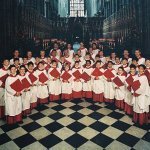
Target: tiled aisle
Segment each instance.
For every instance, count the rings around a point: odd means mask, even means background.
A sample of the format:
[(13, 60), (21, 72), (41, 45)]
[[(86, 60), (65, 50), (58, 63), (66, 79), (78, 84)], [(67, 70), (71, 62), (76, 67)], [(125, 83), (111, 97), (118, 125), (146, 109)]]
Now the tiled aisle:
[(101, 104), (97, 103), (93, 104), (90, 102), (84, 102), (78, 100), (78, 101), (50, 103), (49, 105), (44, 105), (35, 109), (32, 113), (28, 118), (24, 119), (24, 124), (20, 125), (15, 125), (9, 128), (4, 121), (0, 120), (0, 150), (16, 150), (18, 149), (45, 150), (50, 148), (50, 150), (72, 150), (76, 149), (81, 150), (99, 150), (103, 149), (122, 150), (134, 149), (145, 150), (150, 150), (150, 130), (147, 126), (140, 128), (136, 125), (132, 123), (131, 119), (127, 116), (121, 111), (117, 110), (112, 104), (110, 105)]

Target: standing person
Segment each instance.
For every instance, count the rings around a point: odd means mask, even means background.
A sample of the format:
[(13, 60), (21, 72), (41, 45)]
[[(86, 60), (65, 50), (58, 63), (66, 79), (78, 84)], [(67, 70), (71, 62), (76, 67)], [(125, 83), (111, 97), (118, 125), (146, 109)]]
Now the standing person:
[(38, 76), (36, 71), (34, 71), (34, 66), (33, 62), (29, 62), (28, 64), (28, 68), (27, 75), (30, 80), (31, 84), (31, 89), (30, 87), (31, 95), (31, 99), (30, 104), (31, 102), (30, 106), (31, 104), (31, 110), (37, 107), (37, 88), (38, 80)]
[(84, 43), (82, 41), (80, 44), (80, 48), (78, 49), (81, 51), (81, 55), (83, 58), (86, 54), (87, 50), (84, 46)]
[(61, 69), (57, 67), (57, 63), (54, 59), (52, 62), (52, 65), (48, 72), (49, 84), (48, 82), (49, 94), (50, 101), (55, 101), (60, 99), (61, 89), (61, 84), (60, 79)]
[(86, 98), (90, 99), (91, 97), (92, 99), (92, 89), (93, 83), (91, 77), (92, 71), (93, 73), (93, 68), (91, 66), (91, 61), (89, 60), (87, 60), (85, 66), (85, 68), (83, 68), (83, 72), (81, 76), (82, 78), (82, 80), (81, 80), (83, 83), (83, 91), (82, 95), (83, 99)]
[(44, 68), (44, 64), (43, 62), (39, 62), (38, 66), (36, 67), (38, 68), (36, 72), (37, 72), (38, 80), (38, 81), (37, 85), (38, 83), (37, 90), (38, 104), (43, 104), (48, 103), (48, 95), (49, 97), (48, 92), (48, 86), (47, 88), (48, 80), (48, 76), (46, 70)]
[(47, 58), (45, 56), (45, 52), (46, 51), (42, 50), (40, 52), (40, 61), (44, 63), (45, 65), (47, 62)]
[(21, 81), (20, 82), (19, 78), (16, 73), (16, 67), (13, 65), (12, 64), (9, 68), (10, 70), (10, 76), (8, 76), (7, 80), (6, 78), (5, 89), (5, 106), (6, 122), (9, 124), (22, 123), (22, 105), (21, 96), (23, 89), (23, 87)]
[(135, 51), (135, 56), (138, 60), (138, 65), (145, 64), (145, 58), (143, 58), (140, 50), (138, 49), (136, 50)]
[(50, 56), (54, 49), (56, 52), (56, 56), (59, 60), (62, 54), (61, 49), (60, 51), (58, 43), (54, 43), (54, 48), (50, 50), (50, 53), (49, 54)]
[(74, 49), (73, 51), (72, 46), (69, 42), (67, 45), (67, 49), (69, 53), (69, 55), (72, 59), (74, 55)]
[(13, 63), (14, 65), (14, 60), (15, 58), (19, 59), (20, 64), (24, 63), (23, 62), (23, 60), (20, 56), (19, 50), (14, 50), (13, 55), (13, 57), (10, 61), (11, 66)]
[(110, 103), (114, 102), (115, 93), (115, 89), (113, 85), (113, 82), (112, 82), (115, 76), (116, 76), (116, 72), (113, 68), (113, 63), (114, 62), (110, 61), (108, 62), (108, 66), (104, 73), (104, 96), (105, 102), (110, 102)]
[(104, 80), (103, 76), (104, 70), (101, 66), (101, 61), (97, 61), (96, 64), (96, 66), (93, 71), (91, 77), (92, 75), (93, 83), (93, 100), (96, 102), (104, 102)]
[(61, 80), (62, 84), (61, 82), (62, 92), (61, 99), (64, 100), (72, 100), (72, 71), (70, 69), (70, 65), (66, 63), (64, 67), (64, 69), (61, 74)]
[(139, 68), (139, 73), (137, 77), (135, 78), (133, 83), (132, 86), (132, 91), (131, 91), (133, 94), (133, 101), (132, 99), (133, 107), (133, 112), (134, 110), (133, 116), (133, 120), (135, 123), (139, 123), (140, 125), (147, 124), (148, 122), (148, 117), (150, 101), (150, 90), (147, 77), (146, 76), (144, 73), (146, 68), (145, 65), (139, 65), (138, 70)]
[(128, 74), (130, 70), (130, 67), (128, 65), (128, 60), (125, 58), (123, 58), (122, 61), (122, 66), (126, 74)]
[(72, 85), (73, 91), (73, 98), (76, 99), (81, 99), (82, 97), (82, 85), (81, 78), (82, 70), (80, 66), (79, 61), (75, 61), (74, 68), (72, 69), (73, 81)]
[(35, 59), (32, 55), (32, 51), (27, 51), (27, 55), (28, 63), (31, 62), (35, 63)]
[(118, 72), (116, 76), (113, 80), (114, 85), (115, 89), (115, 103), (116, 107), (122, 110), (124, 109), (124, 105), (125, 93), (125, 86), (124, 82), (125, 84), (126, 75), (125, 75), (123, 67), (119, 67), (118, 70)]
[(125, 82), (126, 89), (125, 94), (125, 98), (124, 103), (125, 101), (124, 111), (129, 115), (133, 115), (133, 107), (132, 102), (133, 96), (131, 92), (131, 86), (136, 76), (136, 66), (132, 64), (130, 66), (130, 72), (127, 76)]
[(5, 104), (4, 100), (5, 90), (5, 82), (9, 74), (9, 70), (7, 69), (9, 69), (9, 65), (10, 63), (8, 59), (5, 59), (3, 62), (3, 68), (0, 69), (0, 118), (3, 118), (5, 115)]
[(28, 116), (31, 112), (30, 105), (31, 97), (31, 93), (30, 89), (31, 87), (31, 83), (29, 78), (26, 73), (26, 67), (23, 65), (21, 65), (19, 69), (19, 76), (18, 74), (19, 79), (21, 82), (23, 86), (23, 89), (21, 97), (22, 101), (22, 111), (23, 117), (27, 117), (27, 114)]
[(130, 58), (130, 55), (128, 50), (126, 48), (123, 52), (123, 57), (121, 58), (121, 62), (124, 58), (127, 59), (129, 66), (130, 66), (132, 62), (132, 58)]

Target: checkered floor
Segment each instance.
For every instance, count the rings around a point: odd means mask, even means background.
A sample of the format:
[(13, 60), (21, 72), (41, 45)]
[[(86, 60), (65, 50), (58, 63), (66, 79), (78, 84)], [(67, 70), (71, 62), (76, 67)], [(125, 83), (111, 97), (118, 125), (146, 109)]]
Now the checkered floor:
[(10, 126), (6, 125), (4, 121), (0, 120), (0, 150), (16, 150), (20, 149), (43, 150), (49, 149), (52, 150), (76, 150), (74, 149), (83, 150), (99, 150), (103, 149), (120, 150), (136, 149), (139, 150), (150, 150), (150, 126), (146, 126), (140, 127), (132, 122), (131, 118), (125, 115), (124, 112), (117, 110), (114, 105), (110, 104), (109, 105), (96, 103), (94, 104), (90, 101), (83, 102), (79, 100), (75, 100), (70, 102), (64, 102), (60, 101), (55, 103), (49, 103), (51, 104), (41, 106), (34, 110), (33, 110), (31, 115), (25, 119), (23, 124)]

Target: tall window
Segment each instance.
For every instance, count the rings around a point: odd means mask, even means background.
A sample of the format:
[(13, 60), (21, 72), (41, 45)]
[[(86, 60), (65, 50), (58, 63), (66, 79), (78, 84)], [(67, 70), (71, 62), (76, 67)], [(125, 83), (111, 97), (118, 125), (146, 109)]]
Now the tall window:
[(83, 17), (84, 15), (84, 0), (70, 0), (70, 17), (76, 17), (78, 14), (79, 17)]

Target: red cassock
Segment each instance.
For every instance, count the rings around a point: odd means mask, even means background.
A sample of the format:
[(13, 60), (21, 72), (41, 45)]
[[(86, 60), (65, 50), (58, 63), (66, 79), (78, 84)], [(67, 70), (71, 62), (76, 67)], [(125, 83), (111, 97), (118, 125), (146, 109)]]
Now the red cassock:
[(56, 68), (54, 68), (50, 73), (50, 75), (56, 78), (57, 78), (61, 75), (60, 74)]
[(19, 79), (18, 79), (10, 85), (11, 88), (17, 92), (21, 92), (24, 88), (23, 85)]
[(31, 85), (29, 81), (25, 78), (22, 80), (21, 81), (24, 89), (28, 89)]
[(74, 72), (73, 75), (76, 79), (80, 79), (81, 77), (81, 72), (80, 74), (79, 70), (78, 70)]
[(133, 82), (132, 85), (131, 85), (134, 92), (138, 90), (140, 88), (141, 84), (139, 81), (140, 80), (137, 80)]
[(110, 79), (115, 77), (113, 73), (112, 74), (111, 70), (107, 69), (104, 73), (104, 76), (108, 79)]
[(81, 77), (84, 81), (88, 81), (92, 78), (85, 72), (83, 72), (81, 76)]
[(42, 72), (39, 76), (39, 81), (42, 83), (46, 83), (44, 82), (48, 81), (48, 79), (46, 75)]
[(29, 76), (30, 81), (33, 83), (37, 80), (37, 77), (32, 74), (34, 73), (30, 73)]
[(71, 77), (71, 76), (66, 70), (61, 77), (63, 80), (67, 80), (68, 81)]
[(96, 77), (101, 76), (104, 74), (97, 68), (93, 71), (92, 75)]
[(120, 87), (124, 85), (124, 84), (120, 79), (118, 76), (114, 78), (113, 81), (118, 87)]

